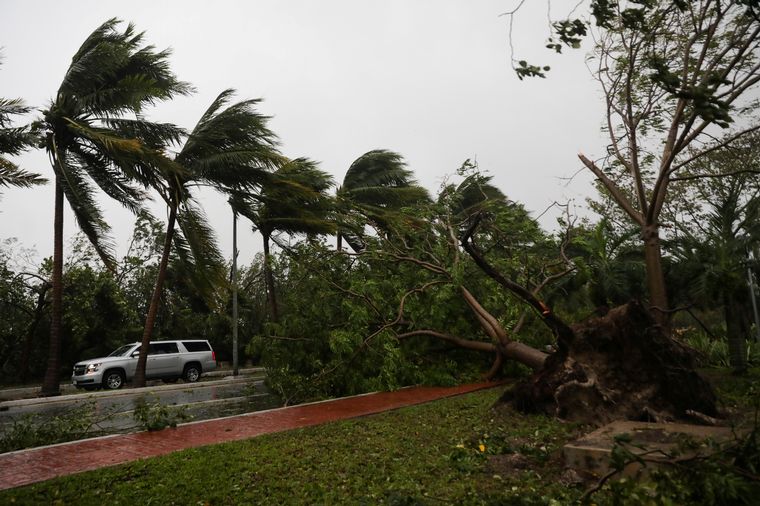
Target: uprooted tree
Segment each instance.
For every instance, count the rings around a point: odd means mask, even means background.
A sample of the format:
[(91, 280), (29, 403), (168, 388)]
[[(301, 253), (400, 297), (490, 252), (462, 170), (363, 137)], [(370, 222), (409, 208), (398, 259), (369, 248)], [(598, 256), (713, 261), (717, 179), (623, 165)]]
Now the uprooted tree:
[[(505, 393), (503, 398), (522, 410), (539, 412), (588, 423), (599, 423), (618, 418), (652, 420), (693, 419), (704, 421), (717, 414), (715, 397), (708, 383), (694, 371), (691, 352), (668, 336), (666, 328), (659, 324), (643, 304), (633, 301), (573, 325), (566, 323), (551, 307), (551, 300), (559, 301), (557, 288), (577, 267), (565, 251), (572, 240), (572, 221), (565, 220), (566, 230), (554, 245), (558, 250), (553, 261), (545, 254), (533, 265), (504, 261), (522, 240), (522, 248), (534, 250), (543, 246), (518, 235), (526, 231), (509, 222), (494, 220), (493, 216), (510, 203), (505, 199), (499, 200), (486, 180), (477, 174), (467, 179), (455, 192), (461, 203), (474, 188), (480, 195), (457, 216), (441, 216), (432, 223), (440, 229), (436, 237), (447, 238), (452, 257), (457, 258), (460, 246), (480, 271), (512, 296), (509, 302), (529, 309), (509, 331), (467, 289), (467, 279), (451, 277), (451, 281), (458, 283), (463, 297), (473, 312), (484, 333), (491, 338), (489, 351), (496, 357), (488, 376), (496, 374), (505, 359), (516, 360), (534, 370), (532, 377)], [(531, 314), (552, 333), (555, 341), (555, 351), (549, 355), (514, 340), (526, 318)], [(485, 349), (484, 343), (428, 330), (414, 330), (400, 334), (398, 338), (426, 334), (465, 347)], [(422, 258), (408, 258), (398, 247), (391, 255), (395, 260), (415, 262), (429, 272), (442, 268), (430, 253)], [(455, 264), (447, 272), (457, 271)]]
[[(468, 232), (462, 236), (462, 246), (487, 274), (535, 308), (556, 337), (558, 350), (531, 379), (505, 396), (522, 408), (549, 411), (564, 417), (606, 419), (615, 417), (663, 419), (688, 416), (703, 419), (716, 413), (715, 398), (708, 384), (695, 373), (688, 353), (669, 337), (669, 307), (661, 252), (661, 217), (671, 183), (679, 179), (679, 172), (709, 153), (727, 147), (760, 128), (751, 105), (751, 92), (760, 80), (760, 18), (757, 14), (757, 2), (704, 0), (662, 2), (592, 2), (592, 17), (597, 27), (593, 72), (605, 95), (605, 129), (610, 142), (605, 156), (595, 161), (580, 153), (580, 161), (595, 175), (601, 187), (637, 227), (643, 244), (649, 304), (631, 303), (577, 325), (567, 325), (530, 293), (492, 267), (473, 241), (479, 220), (474, 220)], [(577, 20), (554, 26), (567, 37), (561, 41), (573, 46), (592, 24)], [(707, 143), (719, 128), (726, 129), (738, 125), (718, 142)]]
[[(462, 245), (484, 271), (537, 310), (556, 337), (558, 350), (531, 379), (504, 396), (520, 407), (552, 412), (564, 417), (602, 420), (614, 417), (664, 419), (689, 416), (704, 420), (716, 413), (715, 398), (710, 388), (693, 369), (689, 354), (669, 337), (669, 307), (661, 252), (662, 212), (672, 182), (685, 179), (679, 173), (710, 153), (728, 147), (760, 128), (751, 103), (751, 92), (760, 80), (758, 56), (760, 25), (756, 2), (699, 0), (680, 2), (605, 2), (604, 16), (593, 12), (599, 31), (594, 55), (595, 75), (605, 95), (606, 129), (610, 142), (605, 157), (595, 161), (580, 153), (582, 164), (594, 173), (601, 187), (639, 229), (643, 244), (649, 300), (646, 306), (633, 302), (577, 325), (567, 326), (537, 299), (492, 267), (473, 241), (478, 219), (462, 237)], [(737, 126), (715, 143), (715, 128), (728, 129)]]
[[(480, 173), (464, 171), (461, 184), (444, 186), (437, 201), (387, 221), (382, 234), (366, 236), (366, 249), (356, 253), (307, 250), (299, 263), (310, 272), (290, 270), (297, 278), (324, 279), (321, 304), (312, 310), (302, 303), (291, 309), (307, 316), (303, 319), (293, 314), (280, 327), (281, 334), (269, 337), (288, 368), (291, 384), (283, 389), (286, 397), (298, 399), (297, 388), (363, 384), (384, 389), (417, 380), (409, 374), (410, 349), (419, 346), (428, 362), (434, 360), (438, 342), (450, 357), (453, 349), (489, 354), (492, 361), (486, 377), (498, 376), (510, 363), (517, 362), (533, 370), (533, 376), (505, 396), (523, 410), (541, 411), (561, 418), (597, 423), (616, 418), (663, 420), (716, 415), (715, 400), (710, 387), (693, 370), (689, 353), (669, 338), (643, 305), (634, 302), (574, 325), (567, 324), (552, 306), (561, 306), (574, 281), (578, 260), (568, 256), (574, 230), (572, 219), (564, 219), (565, 229), (556, 237), (546, 235), (521, 205), (510, 201)], [(315, 318), (330, 321), (322, 338), (314, 328)], [(305, 374), (295, 356), (308, 349), (304, 363), (311, 369)], [(345, 263), (324, 263), (332, 255)], [(293, 382), (293, 368), (299, 369), (298, 382)], [(553, 349), (543, 351), (545, 343), (553, 343)], [(332, 314), (325, 319), (326, 306)], [(332, 276), (342, 270), (346, 276)]]

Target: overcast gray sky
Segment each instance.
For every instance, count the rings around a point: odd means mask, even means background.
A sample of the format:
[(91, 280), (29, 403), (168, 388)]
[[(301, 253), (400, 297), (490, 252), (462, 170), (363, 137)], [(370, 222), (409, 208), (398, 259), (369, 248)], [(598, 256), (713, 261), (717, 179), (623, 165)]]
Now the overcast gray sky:
[[(434, 193), (446, 175), (454, 172), (466, 158), (476, 158), (481, 168), (495, 176), (495, 183), (509, 196), (537, 214), (556, 200), (574, 199), (580, 204), (592, 192), (589, 175), (581, 174), (568, 185), (562, 180), (580, 169), (576, 153), (599, 154), (603, 148), (601, 97), (585, 66), (583, 50), (556, 57), (543, 47), (548, 31), (545, 2), (526, 2), (515, 21), (513, 39), (518, 57), (553, 66), (549, 78), (519, 81), (510, 66), (507, 18), (498, 15), (514, 7), (516, 1), (383, 0), (258, 1), (181, 1), (151, 0), (109, 1), (0, 0), (0, 42), (4, 59), (0, 72), (0, 97), (21, 97), (31, 106), (43, 107), (55, 93), (75, 51), (92, 30), (111, 16), (133, 22), (157, 48), (173, 47), (172, 66), (177, 75), (197, 87), (197, 93), (156, 107), (148, 116), (190, 128), (222, 89), (237, 88), (239, 98), (264, 98), (261, 110), (272, 117), (271, 126), (280, 137), (283, 153), (291, 157), (306, 156), (316, 160), (339, 182), (352, 161), (370, 149), (385, 148), (401, 153), (424, 186)], [(52, 251), (53, 189), (50, 185), (38, 189), (6, 189), (0, 199), (0, 240), (13, 237), (47, 257)], [(231, 216), (224, 199), (208, 191), (201, 199), (226, 255), (231, 251)], [(121, 254), (125, 250), (135, 219), (127, 212), (111, 204), (104, 205)], [(19, 163), (50, 178), (53, 172), (43, 151), (20, 156)], [(260, 244), (243, 222), (240, 245), (242, 260), (248, 262)], [(67, 238), (77, 231), (71, 213), (65, 223)], [(159, 205), (155, 206), (156, 215), (166, 218)]]

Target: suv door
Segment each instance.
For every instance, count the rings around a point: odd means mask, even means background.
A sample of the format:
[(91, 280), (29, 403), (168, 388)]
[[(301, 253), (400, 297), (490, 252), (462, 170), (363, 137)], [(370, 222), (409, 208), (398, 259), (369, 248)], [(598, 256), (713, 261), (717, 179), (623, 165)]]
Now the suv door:
[(176, 342), (167, 342), (163, 343), (150, 343), (150, 352), (147, 358), (146, 376), (151, 377), (158, 377), (179, 376), (179, 353), (178, 347)]

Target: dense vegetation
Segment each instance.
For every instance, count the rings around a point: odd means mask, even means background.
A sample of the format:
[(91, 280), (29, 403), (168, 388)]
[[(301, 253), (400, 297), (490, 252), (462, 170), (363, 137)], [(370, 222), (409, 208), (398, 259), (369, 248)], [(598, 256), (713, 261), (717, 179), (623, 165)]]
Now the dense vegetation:
[[(21, 245), (11, 238), (0, 248), (0, 381), (27, 381), (45, 376), (43, 394), (54, 394), (75, 359), (104, 353), (126, 341), (179, 337), (210, 339), (222, 360), (231, 359), (232, 307), (235, 300), (242, 357), (266, 365), (271, 385), (288, 402), (422, 383), (446, 383), (540, 370), (555, 349), (565, 355), (575, 332), (567, 322), (581, 322), (633, 299), (644, 299), (667, 340), (671, 333), (703, 348), (728, 346), (731, 367), (745, 369), (754, 332), (750, 292), (745, 282), (755, 278), (758, 237), (758, 145), (751, 111), (743, 100), (760, 77), (756, 64), (757, 22), (753, 3), (737, 2), (721, 8), (705, 2), (649, 2), (636, 9), (615, 3), (594, 4), (587, 26), (595, 19), (602, 34), (593, 57), (601, 66), (595, 74), (607, 97), (611, 149), (607, 160), (580, 159), (597, 176), (599, 194), (590, 202), (599, 219), (580, 220), (567, 211), (552, 232), (542, 229), (529, 211), (503, 193), (473, 162), (453, 165), (445, 183), (434, 196), (418, 185), (402, 155), (382, 148), (365, 153), (348, 168), (339, 187), (313, 160), (284, 156), (255, 99), (234, 100), (232, 90), (223, 90), (191, 130), (146, 119), (145, 110), (153, 104), (193, 90), (170, 71), (170, 53), (145, 44), (145, 35), (113, 19), (94, 30), (76, 54), (52, 102), (31, 125), (16, 125), (30, 109), (18, 99), (0, 101), (1, 185), (32, 186), (46, 181), (17, 167), (9, 157), (40, 146), (50, 154), (56, 188), (54, 256), (31, 266)], [(194, 192), (197, 185), (211, 186), (228, 198), (232, 210), (263, 236), (265, 252), (231, 276)], [(129, 252), (121, 259), (114, 258), (96, 189), (136, 213), (136, 223)], [(82, 232), (63, 255), (61, 205), (70, 204)], [(167, 204), (167, 224), (150, 215), (143, 204), (153, 194)], [(585, 33), (576, 22), (554, 26), (580, 38)], [(670, 68), (648, 56), (659, 51), (674, 55)], [(710, 126), (727, 127), (740, 125), (719, 136)], [(662, 351), (664, 365), (676, 351)]]

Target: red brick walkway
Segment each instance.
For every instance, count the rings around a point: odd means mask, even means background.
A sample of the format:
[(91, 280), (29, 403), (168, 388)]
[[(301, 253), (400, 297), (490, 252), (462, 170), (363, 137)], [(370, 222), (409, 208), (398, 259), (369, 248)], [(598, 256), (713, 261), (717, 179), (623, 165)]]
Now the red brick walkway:
[(250, 438), (260, 435), (368, 415), (492, 387), (496, 383), (480, 383), (448, 388), (438, 387), (414, 387), (391, 392), (384, 392), (338, 399), (317, 403), (282, 408), (187, 424), (178, 427), (157, 432), (143, 432), (131, 434), (110, 436), (9, 453), (0, 455), (0, 490), (31, 484), (57, 477), (119, 464), (140, 459), (157, 456), (188, 448)]

